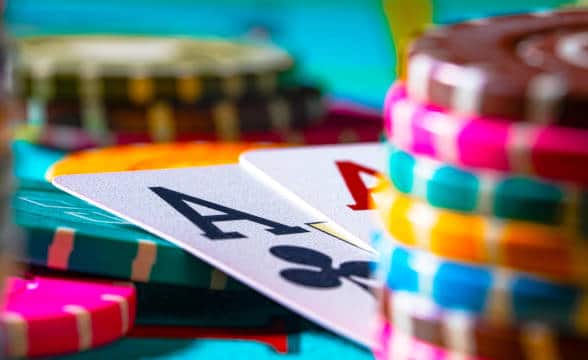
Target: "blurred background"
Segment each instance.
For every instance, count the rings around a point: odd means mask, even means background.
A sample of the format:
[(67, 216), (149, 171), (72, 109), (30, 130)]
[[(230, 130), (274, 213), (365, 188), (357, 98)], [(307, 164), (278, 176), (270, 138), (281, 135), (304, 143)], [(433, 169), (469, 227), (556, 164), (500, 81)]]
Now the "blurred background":
[(387, 88), (395, 77), (394, 26), (399, 37), (411, 21), (430, 21), (436, 24), (446, 24), (472, 18), (552, 8), (575, 3), (569, 0), (517, 0), (505, 1), (417, 0), (413, 1), (389, 0), (307, 0), (299, 1), (277, 0), (219, 0), (215, 1), (197, 0), (91, 0), (83, 1), (61, 0), (19, 0), (6, 2), (6, 28), (14, 35), (78, 34), (85, 33), (214, 36), (237, 39), (253, 37), (279, 45), (291, 53), (296, 60), (300, 72), (321, 82), (328, 94), (338, 98), (352, 100), (376, 109), (380, 109)]
[[(387, 89), (404, 71), (403, 55), (411, 40), (430, 27), (496, 15), (546, 10), (581, 3), (573, 0), (254, 0), (3, 0), (4, 39), (0, 59), (2, 118), (0, 122), (0, 216), (1, 254), (11, 253), (11, 267), (0, 261), (0, 274), (16, 274), (32, 284), (39, 279), (68, 276), (134, 281), (138, 298), (135, 330), (107, 347), (99, 347), (122, 336), (102, 336), (105, 341), (91, 344), (99, 349), (78, 353), (77, 344), (42, 340), (72, 323), (52, 313), (54, 323), (41, 325), (34, 316), (22, 315), (29, 328), (39, 329), (40, 338), (27, 338), (28, 349), (14, 347), (14, 328), (22, 331), (22, 325), (0, 319), (8, 334), (0, 337), (8, 345), (6, 353), (13, 357), (71, 354), (68, 359), (139, 358), (159, 359), (206, 358), (241, 358), (274, 359), (285, 353), (300, 359), (320, 359), (333, 355), (340, 359), (371, 359), (371, 352), (315, 326), (234, 281), (226, 280), (220, 285), (211, 286), (214, 271), (172, 245), (56, 189), (49, 183), (53, 176), (75, 173), (206, 165), (236, 161), (240, 152), (261, 146), (309, 145), (380, 141), (382, 134), (382, 109)], [(138, 239), (149, 239), (160, 252), (167, 254), (149, 276), (138, 276), (129, 270), (140, 247)], [(16, 308), (25, 285), (16, 286), (15, 276), (6, 281), (5, 309)], [(246, 332), (261, 325), (243, 318), (272, 319), (257, 338)], [(194, 283), (194, 271), (207, 271), (209, 283)], [(49, 301), (32, 295), (31, 303)], [(181, 299), (198, 299), (198, 311), (194, 311), (194, 302)], [(226, 143), (246, 142), (235, 147)]]

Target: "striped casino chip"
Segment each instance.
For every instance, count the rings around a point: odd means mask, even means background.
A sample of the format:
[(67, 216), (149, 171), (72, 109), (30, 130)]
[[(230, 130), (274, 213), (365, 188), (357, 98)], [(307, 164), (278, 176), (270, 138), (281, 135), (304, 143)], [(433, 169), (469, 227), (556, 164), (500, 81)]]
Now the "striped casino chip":
[(463, 360), (479, 360), (474, 358), (465, 356), (461, 354), (447, 350), (416, 339), (410, 336), (396, 330), (395, 327), (386, 320), (381, 320), (378, 325), (376, 334), (379, 342), (377, 347), (373, 349), (374, 358), (377, 360), (412, 360), (416, 359), (439, 360), (452, 360), (456, 358)]
[[(340, 109), (330, 109), (320, 122), (296, 129), (279, 128), (267, 131), (254, 131), (235, 134), (233, 140), (241, 142), (255, 142), (286, 143), (300, 145), (316, 145), (361, 142), (371, 142), (380, 140), (382, 135), (381, 116), (370, 112), (360, 112), (356, 110)], [(179, 142), (206, 141), (223, 141), (224, 135), (220, 134), (201, 132), (189, 132), (170, 134), (151, 132), (136, 133), (126, 132), (109, 132), (105, 137), (95, 138), (87, 131), (78, 127), (45, 125), (41, 126), (27, 125), (19, 127), (16, 138), (31, 143), (44, 146), (35, 148), (41, 152), (49, 152), (53, 149), (72, 151), (111, 145), (119, 145), (157, 143), (169, 140)], [(30, 161), (33, 156), (18, 156), (23, 162)], [(36, 147), (30, 143), (28, 147)]]
[(380, 252), (381, 261), (376, 272), (384, 280), (385, 288), (397, 292), (406, 292), (424, 297), (446, 311), (465, 312), (471, 313), (493, 325), (507, 325), (512, 326), (522, 323), (543, 323), (559, 331), (584, 336), (588, 333), (588, 297), (584, 288), (559, 283), (503, 268), (477, 266), (469, 263), (453, 261), (416, 249), (410, 249), (400, 245), (390, 238), (378, 236), (382, 238), (377, 247)]
[[(449, 356), (440, 358), (455, 359), (491, 359), (495, 360), (530, 359), (571, 360), (588, 351), (588, 341), (583, 337), (559, 333), (545, 324), (537, 323), (518, 324), (514, 327), (499, 325), (492, 325), (479, 319), (472, 313), (446, 311), (426, 299), (407, 292), (384, 291), (382, 295), (384, 326), (387, 326), (386, 322), (394, 328), (394, 336), (409, 338), (427, 345), (420, 349), (431, 355), (438, 353), (434, 349), (444, 349)], [(406, 348), (407, 343), (393, 338), (384, 338), (384, 343), (390, 343), (391, 351), (401, 354)], [(432, 359), (437, 357), (427, 356), (422, 358)]]
[(246, 95), (267, 95), (273, 93), (279, 84), (279, 73), (286, 71), (292, 66), (292, 59), (287, 53), (276, 47), (215, 39), (204, 39), (169, 37), (121, 36), (87, 35), (75, 36), (24, 37), (16, 41), (17, 60), (15, 64), (16, 72), (22, 95), (43, 102), (54, 100), (77, 100), (89, 104), (105, 101), (127, 102), (134, 104), (145, 104), (157, 99), (189, 104), (223, 98), (239, 98)]
[(588, 217), (588, 193), (577, 187), (564, 183), (545, 181), (539, 178), (496, 173), (488, 170), (474, 171), (470, 169), (454, 166), (425, 157), (412, 154), (390, 145), (388, 161), (390, 179), (398, 191), (424, 201), (436, 208), (452, 210), (470, 214), (483, 215), (509, 220), (527, 221), (540, 224), (577, 229), (582, 236), (588, 236), (583, 228)]
[(584, 185), (588, 183), (588, 169), (584, 166), (588, 160), (588, 130), (551, 125), (542, 125), (523, 122), (513, 122), (499, 118), (461, 116), (454, 113), (443, 111), (433, 106), (422, 104), (407, 96), (406, 88), (403, 83), (396, 83), (390, 89), (387, 96), (384, 115), (387, 135), (390, 141), (401, 149), (456, 165), (481, 169), (489, 169), (521, 175), (538, 176), (554, 180), (567, 181)]
[(148, 134), (158, 141), (170, 141), (185, 133), (200, 133), (226, 141), (236, 141), (243, 134), (264, 131), (287, 131), (317, 124), (324, 117), (325, 109), (320, 90), (310, 87), (300, 86), (282, 89), (268, 97), (251, 97), (234, 100), (221, 100), (199, 105), (174, 103), (161, 100), (142, 105), (135, 105), (128, 103), (96, 103), (88, 104), (76, 101), (39, 102), (33, 99), (29, 100), (24, 113), (29, 122), (36, 125), (63, 126), (82, 129), (97, 141), (109, 142), (111, 133), (138, 134)]
[(549, 123), (579, 128), (587, 128), (588, 98), (588, 10), (579, 9), (534, 13), (477, 20), (439, 28), (426, 34), (414, 43), (409, 53), (407, 83), (409, 96), (417, 101), (437, 105), (448, 111), (460, 114), (507, 118), (512, 121), (526, 121), (543, 124)]
[(49, 168), (37, 166), (43, 157), (53, 153), (45, 149), (39, 149), (29, 144), (14, 147), (21, 158), (35, 160), (30, 164), (36, 177), (34, 182), (45, 186), (22, 188), (15, 192), (12, 202), (14, 220), (23, 230), (27, 238), (26, 251), (22, 260), (26, 263), (56, 269), (144, 282), (177, 285), (216, 290), (246, 290), (244, 286), (207, 264), (195, 258), (180, 248), (66, 193), (49, 188), (49, 180), (56, 176), (68, 174), (200, 166), (236, 163), (240, 154), (247, 150), (272, 147), (277, 145), (257, 143), (193, 143), (152, 144), (130, 145), (89, 150), (51, 157)]
[(20, 190), (14, 194), (12, 216), (16, 224), (21, 227), (25, 237), (26, 246), (20, 260), (29, 265), (38, 265), (57, 270), (64, 270), (141, 282), (178, 285), (207, 289), (229, 291), (242, 291), (246, 288), (220, 271), (195, 258), (176, 246), (136, 227), (121, 219), (60, 191)]
[(398, 242), (405, 246), (426, 251), (449, 260), (463, 262), (470, 264), (499, 266), (503, 269), (510, 269), (571, 285), (585, 286), (588, 281), (588, 266), (585, 261), (588, 251), (585, 239), (564, 228), (521, 221), (506, 220), (435, 208), (427, 203), (399, 193), (389, 183), (381, 183), (371, 194), (387, 232)]
[(102, 345), (124, 336), (133, 326), (135, 319), (136, 294), (133, 285), (114, 284), (103, 281), (79, 280), (72, 278), (33, 276), (29, 279), (12, 277), (8, 279), (4, 309), (0, 317), (0, 323), (6, 333), (8, 357), (48, 356), (81, 351)]

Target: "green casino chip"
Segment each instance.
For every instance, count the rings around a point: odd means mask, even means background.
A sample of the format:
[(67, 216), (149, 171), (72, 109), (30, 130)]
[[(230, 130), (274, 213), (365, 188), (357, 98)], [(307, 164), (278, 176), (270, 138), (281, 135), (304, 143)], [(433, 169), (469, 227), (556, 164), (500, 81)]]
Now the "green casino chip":
[(26, 249), (22, 260), (28, 264), (43, 266), (51, 269), (73, 271), (92, 275), (107, 276), (141, 282), (179, 285), (216, 290), (245, 290), (245, 286), (229, 278), (225, 274), (194, 257), (175, 245), (144, 231), (129, 223), (63, 192), (38, 190), (26, 190), (20, 189), (12, 197), (12, 211), (15, 222), (24, 229), (27, 241)]

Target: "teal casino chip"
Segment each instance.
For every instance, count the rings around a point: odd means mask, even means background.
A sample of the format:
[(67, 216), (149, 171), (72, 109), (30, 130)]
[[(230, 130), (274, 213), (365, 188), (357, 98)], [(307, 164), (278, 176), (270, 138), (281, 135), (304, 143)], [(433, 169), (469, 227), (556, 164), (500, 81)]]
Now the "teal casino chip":
[(232, 290), (247, 289), (243, 285), (207, 264), (199, 260), (173, 244), (144, 231), (129, 223), (63, 192), (27, 189), (19, 189), (12, 197), (12, 209), (14, 220), (23, 230), (26, 235), (26, 250), (22, 259), (25, 263), (43, 266), (51, 269), (73, 271), (94, 275), (107, 276), (141, 282), (181, 285), (216, 290)]
[(55, 190), (56, 188), (45, 179), (45, 174), (52, 164), (60, 160), (67, 155), (67, 152), (47, 148), (35, 145), (23, 140), (13, 142), (11, 146), (14, 160), (13, 163), (13, 169), (14, 175), (18, 183), (19, 187), (36, 189)]
[(588, 193), (582, 189), (563, 183), (557, 183), (534, 177), (504, 174), (490, 171), (475, 171), (455, 166), (421, 156), (417, 156), (389, 144), (389, 175), (394, 186), (398, 191), (424, 201), (435, 207), (467, 213), (482, 214), (504, 219), (527, 221), (555, 226), (570, 226), (576, 228), (583, 234), (588, 220)]

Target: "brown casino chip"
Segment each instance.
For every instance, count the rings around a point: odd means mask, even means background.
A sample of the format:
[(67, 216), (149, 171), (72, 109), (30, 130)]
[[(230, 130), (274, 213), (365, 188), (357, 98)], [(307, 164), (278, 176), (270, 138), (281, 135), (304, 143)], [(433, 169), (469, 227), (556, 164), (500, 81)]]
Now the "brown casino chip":
[(416, 100), (434, 105), (458, 114), (504, 119), (508, 121), (526, 121), (582, 128), (588, 128), (588, 10), (572, 9), (566, 10), (499, 17), (466, 22), (439, 28), (427, 33), (413, 44), (409, 54), (407, 83), (410, 96)]
[(492, 324), (466, 312), (447, 311), (419, 296), (403, 292), (395, 292), (384, 290), (381, 297), (381, 305), (380, 309), (383, 320), (390, 323), (394, 327), (395, 332), (404, 334), (424, 343), (445, 349), (451, 353), (463, 355), (468, 358), (507, 360), (555, 359), (560, 360), (577, 359), (579, 355), (588, 353), (588, 339), (580, 335), (559, 333), (554, 329), (539, 323), (518, 324), (516, 327), (505, 325)]
[(322, 120), (325, 111), (324, 102), (319, 89), (302, 86), (284, 89), (268, 97), (250, 97), (237, 100), (223, 100), (204, 105), (191, 105), (161, 101), (143, 105), (137, 105), (125, 103), (84, 104), (79, 102), (55, 101), (45, 103), (32, 101), (27, 104), (27, 117), (31, 123), (82, 129), (91, 136), (98, 139), (114, 134), (148, 134), (159, 141), (169, 141), (181, 138), (181, 134), (208, 134), (222, 140), (238, 140), (242, 133), (266, 131), (286, 131), (316, 124)]
[[(119, 132), (109, 132), (104, 136), (97, 138), (93, 137), (84, 129), (72, 126), (53, 126), (47, 125), (41, 126), (27, 125), (17, 128), (16, 138), (52, 148), (69, 151), (115, 145), (122, 145), (138, 143), (144, 144), (148, 143), (206, 141), (235, 141), (281, 143), (300, 145), (318, 145), (378, 141), (382, 135), (381, 118), (378, 113), (370, 113), (330, 108), (317, 125), (313, 124), (299, 129), (260, 131), (221, 134), (201, 132), (189, 132), (170, 134), (154, 132), (131, 133)], [(223, 135), (232, 135), (229, 140)]]

